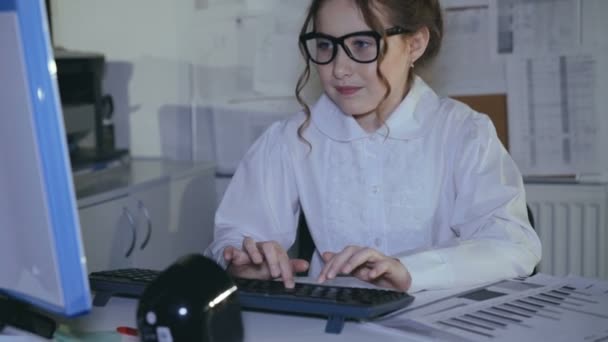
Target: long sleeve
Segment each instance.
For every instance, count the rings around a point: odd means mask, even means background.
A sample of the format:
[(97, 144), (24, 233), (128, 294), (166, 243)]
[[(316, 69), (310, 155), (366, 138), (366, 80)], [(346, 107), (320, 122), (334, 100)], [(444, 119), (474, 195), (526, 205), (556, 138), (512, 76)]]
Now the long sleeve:
[(215, 215), (214, 240), (204, 253), (222, 266), (226, 266), (223, 256), (223, 250), (228, 246), (242, 247), (242, 241), (246, 235), (257, 241), (276, 240), (287, 250), (294, 243), (299, 209), (297, 191), (290, 156), (283, 138), (285, 126), (284, 122), (277, 122), (270, 127), (251, 147), (240, 163), (230, 183)]
[(478, 115), (467, 119), (460, 132), (462, 144), (455, 151), (452, 174), (455, 194), (447, 229), (450, 229), (455, 237), (451, 242), (426, 250), (397, 256), (412, 274), (412, 292), (425, 289), (437, 289), (463, 286), (530, 274), (540, 259), (541, 253), (540, 241), (528, 221), (523, 183), (521, 175), (515, 164), (498, 139), (493, 125), (486, 116)]

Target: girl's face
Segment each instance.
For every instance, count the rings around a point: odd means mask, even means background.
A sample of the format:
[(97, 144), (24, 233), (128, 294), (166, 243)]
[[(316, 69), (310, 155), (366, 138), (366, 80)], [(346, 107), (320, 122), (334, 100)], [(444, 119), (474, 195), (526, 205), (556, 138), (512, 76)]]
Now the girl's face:
[[(317, 65), (317, 69), (324, 91), (341, 109), (345, 113), (354, 117), (359, 121), (366, 117), (365, 113), (369, 113), (376, 108), (381, 101), (386, 91), (386, 87), (382, 84), (377, 73), (377, 61), (370, 63), (359, 63), (349, 57), (342, 47), (338, 45), (336, 57), (329, 63), (324, 65)], [(406, 87), (409, 71), (414, 57), (407, 39), (402, 35), (395, 35), (387, 38), (388, 50), (379, 68), (391, 86), (391, 92), (379, 111), (383, 119), (396, 108), (403, 98), (406, 92)], [(341, 37), (354, 32), (372, 30), (366, 23), (360, 11), (352, 0), (328, 0), (321, 7), (315, 21), (316, 31), (325, 34), (335, 37)], [(364, 40), (347, 43), (354, 49), (358, 47), (364, 48), (367, 42)], [(387, 30), (390, 24), (381, 15), (380, 19)]]

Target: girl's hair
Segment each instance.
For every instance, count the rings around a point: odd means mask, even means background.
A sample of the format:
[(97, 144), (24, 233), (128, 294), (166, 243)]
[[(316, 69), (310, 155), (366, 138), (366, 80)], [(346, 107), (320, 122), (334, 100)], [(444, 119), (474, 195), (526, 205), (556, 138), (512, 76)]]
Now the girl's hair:
[[(428, 45), (423, 55), (416, 61), (416, 65), (421, 65), (436, 56), (439, 51), (443, 34), (443, 20), (439, 0), (352, 0), (360, 10), (367, 25), (373, 30), (383, 34), (382, 41), (382, 48), (377, 59), (377, 74), (380, 80), (386, 88), (385, 94), (375, 110), (378, 116), (377, 110), (390, 94), (391, 88), (386, 77), (380, 72), (380, 66), (388, 49), (384, 30), (388, 27), (398, 26), (409, 32), (415, 32), (424, 27), (428, 28), (430, 35)], [(311, 148), (310, 144), (303, 136), (303, 132), (310, 125), (311, 112), (309, 107), (301, 96), (301, 92), (310, 78), (310, 62), (303, 47), (300, 43), (300, 51), (306, 62), (306, 67), (298, 79), (295, 92), (297, 100), (303, 108), (306, 116), (305, 120), (298, 128), (298, 137)], [(313, 0), (309, 8), (301, 30), (301, 35), (306, 33), (310, 26), (315, 30), (315, 20), (321, 7), (328, 0)], [(376, 13), (384, 13), (388, 22), (388, 26), (384, 27)], [(410, 71), (406, 85), (411, 85), (414, 75)]]

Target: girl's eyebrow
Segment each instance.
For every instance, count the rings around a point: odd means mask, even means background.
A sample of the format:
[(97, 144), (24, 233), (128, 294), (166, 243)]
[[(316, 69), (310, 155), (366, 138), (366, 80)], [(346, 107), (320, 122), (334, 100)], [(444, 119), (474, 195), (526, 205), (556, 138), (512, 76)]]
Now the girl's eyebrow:
[(339, 38), (350, 35), (354, 33), (362, 33), (377, 32), (371, 29), (366, 29), (364, 30), (357, 30), (349, 32), (339, 36), (337, 36), (321, 31), (316, 30), (311, 32), (322, 34), (335, 38)]

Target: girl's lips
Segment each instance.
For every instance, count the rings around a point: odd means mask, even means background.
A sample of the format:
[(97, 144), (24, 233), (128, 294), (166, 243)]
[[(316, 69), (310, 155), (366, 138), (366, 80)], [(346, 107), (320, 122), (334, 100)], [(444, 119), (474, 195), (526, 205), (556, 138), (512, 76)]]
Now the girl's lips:
[(342, 95), (351, 95), (355, 93), (361, 89), (361, 87), (357, 87), (345, 86), (341, 87), (335, 87), (335, 89)]

